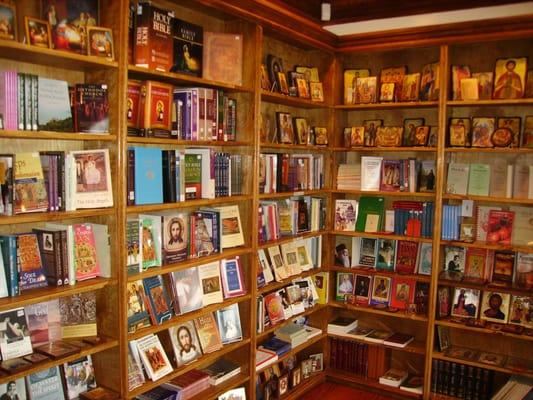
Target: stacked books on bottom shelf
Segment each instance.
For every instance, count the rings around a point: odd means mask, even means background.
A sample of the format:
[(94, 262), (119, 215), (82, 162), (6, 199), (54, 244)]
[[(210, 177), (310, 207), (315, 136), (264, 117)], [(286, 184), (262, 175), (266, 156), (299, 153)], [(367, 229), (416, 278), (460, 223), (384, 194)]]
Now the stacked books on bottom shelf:
[(522, 377), (516, 376), (512, 376), (506, 384), (493, 396), (492, 400), (500, 400), (513, 398), (520, 399), (525, 399), (529, 393), (530, 394), (533, 389), (533, 379), (529, 378)]

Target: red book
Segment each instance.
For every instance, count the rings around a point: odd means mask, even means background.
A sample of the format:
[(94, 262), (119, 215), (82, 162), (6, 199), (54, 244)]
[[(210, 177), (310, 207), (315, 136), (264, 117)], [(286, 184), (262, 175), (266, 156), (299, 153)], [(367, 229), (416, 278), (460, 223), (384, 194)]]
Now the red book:
[(488, 220), (487, 239), (487, 243), (511, 244), (512, 231), (514, 222), (515, 212), (514, 211), (510, 211), (490, 210)]
[(416, 270), (416, 263), (418, 251), (418, 242), (405, 241), (401, 240), (398, 243), (397, 248), (396, 271), (403, 274), (414, 274)]
[(144, 110), (140, 113), (144, 116), (140, 123), (141, 128), (145, 130), (148, 135), (167, 137), (170, 137), (171, 125), (171, 106), (173, 95), (173, 86), (168, 84), (152, 81), (146, 81), (146, 96), (144, 104)]
[(129, 134), (133, 129), (132, 133), (137, 131), (140, 127), (140, 110), (141, 90), (142, 84), (140, 81), (132, 80), (128, 80), (127, 89), (127, 110), (126, 112), (128, 132)]
[(391, 302), (391, 306), (400, 309), (406, 309), (410, 304), (414, 303), (415, 280), (406, 278), (398, 277), (393, 280)]
[(267, 295), (264, 299), (265, 308), (268, 314), (271, 324), (274, 325), (284, 320), (285, 319), (283, 306), (281, 296), (276, 292)]

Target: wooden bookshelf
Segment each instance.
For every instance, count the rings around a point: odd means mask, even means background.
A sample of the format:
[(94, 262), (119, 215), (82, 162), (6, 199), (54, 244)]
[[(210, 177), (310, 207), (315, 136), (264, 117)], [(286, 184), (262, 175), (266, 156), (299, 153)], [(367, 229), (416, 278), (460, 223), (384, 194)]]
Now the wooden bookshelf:
[(6, 225), (30, 223), (39, 222), (44, 220), (49, 221), (57, 221), (69, 219), (84, 219), (92, 217), (105, 216), (109, 216), (114, 215), (115, 211), (113, 208), (102, 208), (100, 209), (91, 209), (70, 211), (48, 212), (40, 212), (19, 214), (7, 217), (0, 217), (0, 225)]
[(84, 141), (90, 141), (113, 142), (117, 141), (117, 136), (109, 134), (91, 134), (76, 132), (61, 132), (45, 131), (5, 130), (0, 130), (0, 138), (21, 139), (32, 139), (55, 140)]
[(428, 275), (416, 274), (403, 274), (392, 271), (383, 270), (379, 270), (374, 268), (367, 268), (360, 266), (351, 267), (349, 268), (337, 266), (329, 266), (328, 269), (329, 271), (342, 272), (350, 272), (355, 274), (368, 275), (380, 275), (392, 277), (399, 277), (411, 279), (422, 282), (430, 282), (432, 277)]
[(257, 289), (257, 294), (262, 294), (274, 291), (286, 286), (292, 284), (292, 281), (296, 278), (303, 278), (312, 276), (323, 271), (321, 268), (314, 268), (310, 270), (305, 271), (298, 275), (289, 277), (288, 278), (278, 282), (274, 281), (264, 286)]
[(436, 101), (418, 101), (414, 102), (392, 102), (380, 103), (358, 104), (348, 105), (344, 104), (336, 105), (335, 108), (341, 110), (348, 110), (352, 111), (373, 109), (374, 110), (390, 109), (419, 108), (437, 108), (440, 104)]
[(455, 329), (467, 331), (484, 334), (491, 335), (495, 335), (495, 337), (501, 336), (504, 337), (509, 337), (518, 340), (529, 341), (533, 341), (533, 336), (529, 336), (525, 334), (516, 334), (507, 332), (500, 330), (495, 330), (487, 328), (481, 327), (471, 327), (464, 324), (454, 322), (447, 320), (436, 320), (435, 324), (439, 326), (449, 327)]
[(411, 241), (423, 243), (432, 243), (432, 239), (430, 238), (419, 237), (411, 236), (398, 235), (390, 234), (386, 232), (380, 233), (363, 232), (351, 231), (331, 231), (330, 233), (334, 235), (346, 236), (361, 237), (376, 238), (380, 238), (394, 240), (398, 240)]
[(361, 343), (366, 343), (370, 345), (375, 345), (379, 346), (396, 351), (403, 352), (412, 353), (420, 355), (425, 355), (425, 343), (421, 342), (414, 341), (408, 344), (407, 346), (403, 347), (392, 346), (380, 343), (374, 343), (357, 338), (346, 336), (328, 333), (328, 337), (336, 338), (346, 340), (353, 341)]
[(332, 190), (332, 194), (339, 194), (361, 196), (372, 196), (403, 197), (426, 198), (431, 199), (435, 197), (435, 194), (431, 192), (412, 192), (390, 191), (373, 191), (351, 190), (343, 190), (336, 189)]
[(395, 152), (413, 152), (417, 153), (419, 152), (426, 153), (430, 153), (435, 152), (438, 150), (434, 147), (427, 146), (427, 147), (422, 146), (418, 147), (398, 147), (394, 146), (386, 147), (342, 147), (336, 146), (338, 147), (332, 147), (331, 149), (336, 152), (368, 152), (372, 153), (377, 152), (382, 152), (386, 153)]
[(127, 213), (141, 213), (154, 212), (184, 208), (196, 208), (213, 205), (220, 205), (225, 203), (242, 202), (253, 199), (251, 195), (236, 195), (234, 196), (228, 196), (218, 197), (214, 199), (201, 199), (187, 200), (182, 202), (140, 205), (127, 206)]
[(285, 95), (280, 93), (264, 91), (264, 89), (261, 93), (261, 100), (267, 102), (283, 105), (294, 107), (305, 108), (320, 108), (327, 107), (327, 104), (320, 102), (314, 102), (309, 99), (301, 98), (293, 96)]
[(397, 318), (410, 320), (424, 323), (428, 321), (428, 317), (423, 316), (418, 314), (410, 314), (403, 310), (399, 310), (395, 312), (391, 312), (384, 310), (374, 308), (370, 306), (363, 306), (348, 304), (338, 301), (330, 301), (330, 305), (337, 308), (341, 309), (345, 309), (357, 312), (387, 316), (393, 318)]

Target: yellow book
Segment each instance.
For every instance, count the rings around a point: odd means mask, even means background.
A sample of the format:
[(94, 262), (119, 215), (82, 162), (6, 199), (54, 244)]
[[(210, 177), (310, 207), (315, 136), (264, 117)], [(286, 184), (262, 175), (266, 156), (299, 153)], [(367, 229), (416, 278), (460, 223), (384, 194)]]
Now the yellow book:
[(29, 152), (27, 153), (19, 153), (15, 154), (14, 169), (14, 214), (41, 211), (47, 211), (49, 203), (40, 157), (38, 152)]

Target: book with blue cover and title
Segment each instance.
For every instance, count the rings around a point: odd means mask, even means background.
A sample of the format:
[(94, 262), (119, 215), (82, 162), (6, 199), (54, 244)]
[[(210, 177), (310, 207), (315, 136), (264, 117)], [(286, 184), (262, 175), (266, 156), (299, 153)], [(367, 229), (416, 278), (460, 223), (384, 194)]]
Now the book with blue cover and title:
[(143, 147), (133, 147), (135, 162), (134, 172), (135, 190), (135, 205), (152, 204), (159, 204), (163, 203), (163, 191), (162, 168), (162, 154), (161, 149), (157, 148)]

